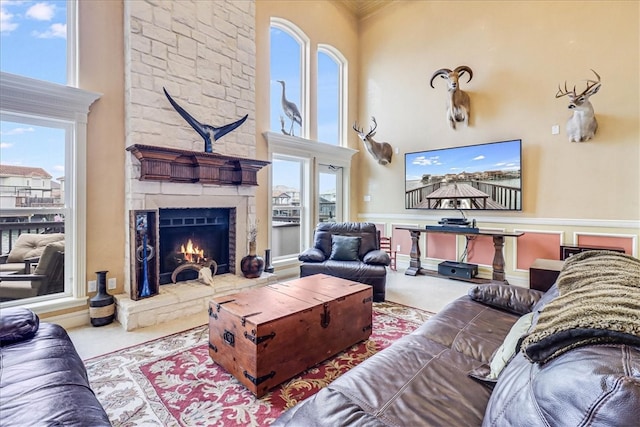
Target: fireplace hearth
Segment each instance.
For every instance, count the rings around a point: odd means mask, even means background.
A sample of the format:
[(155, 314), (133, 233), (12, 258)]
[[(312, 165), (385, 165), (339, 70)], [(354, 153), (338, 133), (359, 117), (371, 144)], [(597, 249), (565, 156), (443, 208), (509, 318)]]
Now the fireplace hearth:
[(211, 268), (214, 274), (235, 273), (235, 219), (236, 215), (235, 208), (160, 208), (159, 213), (159, 242), (160, 284), (165, 284), (196, 279), (200, 268)]

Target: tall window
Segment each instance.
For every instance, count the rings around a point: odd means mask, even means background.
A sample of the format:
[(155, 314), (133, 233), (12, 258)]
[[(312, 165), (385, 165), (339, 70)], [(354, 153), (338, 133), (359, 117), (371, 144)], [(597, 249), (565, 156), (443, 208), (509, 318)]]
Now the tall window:
[(275, 154), (272, 160), (272, 252), (274, 258), (289, 257), (296, 256), (301, 250), (302, 235), (301, 222), (306, 219), (303, 204), (302, 191), (305, 187), (304, 182), (305, 159)]
[(319, 222), (339, 222), (343, 221), (343, 201), (342, 172), (343, 168), (332, 165), (319, 164), (318, 169), (318, 216)]
[(327, 47), (319, 47), (317, 58), (317, 110), (318, 120), (317, 140), (335, 145), (341, 145), (340, 121), (342, 109), (342, 105), (340, 97), (341, 93), (341, 77), (340, 73), (341, 69), (340, 64), (336, 61), (335, 56)]
[[(0, 48), (0, 84), (3, 97), (0, 107), (0, 163), (3, 171), (0, 201), (4, 217), (11, 215), (17, 221), (29, 221), (33, 224), (45, 224), (44, 228), (25, 227), (21, 232), (35, 232), (64, 231), (64, 272), (62, 288), (57, 286), (43, 293), (39, 291), (26, 299), (2, 299), (1, 306), (27, 305), (41, 312), (53, 311), (85, 305), (85, 206), (85, 163), (74, 160), (86, 158), (86, 124), (89, 107), (100, 95), (76, 88), (76, 0), (45, 0), (39, 1), (3, 1), (0, 5), (1, 21)], [(3, 252), (9, 249), (8, 245), (15, 240), (7, 235), (13, 227), (4, 227), (1, 222)]]
[(0, 9), (1, 17), (0, 34), (0, 67), (1, 71), (56, 83), (73, 85), (73, 77), (69, 75), (73, 67), (68, 67), (67, 54), (68, 33), (67, 18), (68, 9), (66, 0), (47, 0), (43, 1), (2, 1)]
[[(270, 61), (271, 82), (270, 115), (270, 133), (267, 137), (271, 156), (272, 212), (271, 245), (275, 262), (296, 259), (299, 252), (309, 246), (315, 225), (322, 221), (341, 221), (348, 204), (344, 197), (348, 192), (344, 189), (348, 184), (342, 175), (347, 176), (351, 157), (355, 151), (344, 147), (346, 135), (344, 128), (346, 109), (346, 60), (335, 48), (325, 45), (317, 45), (317, 66), (312, 77), (309, 72), (311, 41), (295, 24), (279, 18), (271, 18)], [(309, 106), (313, 101), (317, 107), (316, 129), (310, 129)], [(309, 86), (314, 77), (317, 84), (315, 100), (311, 100)], [(291, 115), (297, 109), (300, 113), (302, 127), (292, 121)], [(309, 140), (310, 135), (319, 142)], [(283, 94), (283, 85), (279, 80), (285, 81)]]
[(302, 102), (303, 84), (303, 71), (304, 40), (302, 36), (284, 26), (280, 21), (276, 21), (271, 27), (270, 34), (271, 41), (270, 46), (271, 55), (270, 60), (271, 89), (270, 102), (270, 127), (272, 131), (294, 136), (305, 137), (304, 131), (308, 126), (302, 115), (305, 110)]

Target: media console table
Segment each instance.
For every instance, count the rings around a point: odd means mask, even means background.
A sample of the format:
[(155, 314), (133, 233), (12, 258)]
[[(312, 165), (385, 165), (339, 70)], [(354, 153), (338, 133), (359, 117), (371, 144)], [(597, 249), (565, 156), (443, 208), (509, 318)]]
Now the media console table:
[(421, 255), (419, 240), (421, 233), (438, 233), (471, 236), (492, 236), (495, 250), (492, 266), (492, 277), (491, 282), (496, 282), (508, 284), (505, 278), (505, 273), (504, 269), (505, 263), (503, 252), (505, 237), (512, 237), (516, 238), (522, 236), (523, 232), (512, 233), (488, 230), (470, 231), (462, 227), (458, 230), (452, 230), (449, 228), (440, 230), (432, 228), (428, 229), (411, 227), (397, 227), (397, 229), (406, 230), (410, 232), (412, 241), (412, 245), (410, 253), (410, 265), (404, 274), (412, 276), (420, 274), (432, 275), (437, 273), (433, 271), (422, 268), (420, 259)]

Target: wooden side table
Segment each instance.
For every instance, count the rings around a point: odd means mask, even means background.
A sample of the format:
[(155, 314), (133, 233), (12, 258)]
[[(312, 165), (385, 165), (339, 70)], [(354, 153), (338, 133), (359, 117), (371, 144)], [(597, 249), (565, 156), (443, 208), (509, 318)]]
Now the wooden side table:
[(530, 277), (530, 289), (533, 289), (545, 292), (554, 284), (564, 264), (564, 261), (558, 260), (540, 259), (536, 259), (529, 269)]
[[(523, 232), (502, 232), (490, 230), (475, 229), (464, 227), (446, 227), (441, 227), (426, 228), (404, 227), (397, 227), (397, 229), (410, 231), (412, 242), (412, 247), (410, 253), (410, 262), (409, 267), (405, 272), (406, 275), (415, 276), (419, 274), (431, 274), (428, 270), (421, 268), (421, 254), (419, 242), (421, 232), (430, 233), (438, 233), (472, 236), (482, 235), (492, 237), (494, 245), (494, 255), (492, 267), (492, 278), (489, 282), (508, 284), (508, 282), (505, 278), (505, 262), (503, 252), (505, 241), (505, 237), (512, 237), (517, 238), (523, 235)], [(486, 279), (473, 278), (471, 281), (478, 283), (485, 283)]]

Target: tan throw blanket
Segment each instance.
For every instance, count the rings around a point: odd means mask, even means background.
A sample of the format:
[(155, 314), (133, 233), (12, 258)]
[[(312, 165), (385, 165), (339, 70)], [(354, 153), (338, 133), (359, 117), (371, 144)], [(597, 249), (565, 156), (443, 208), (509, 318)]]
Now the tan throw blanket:
[(526, 357), (533, 362), (545, 363), (563, 353), (574, 348), (591, 344), (612, 343), (620, 343), (640, 346), (640, 260), (628, 255), (609, 251), (589, 251), (574, 255), (567, 260), (557, 279), (559, 296), (544, 306), (534, 329), (524, 340), (521, 347)]

